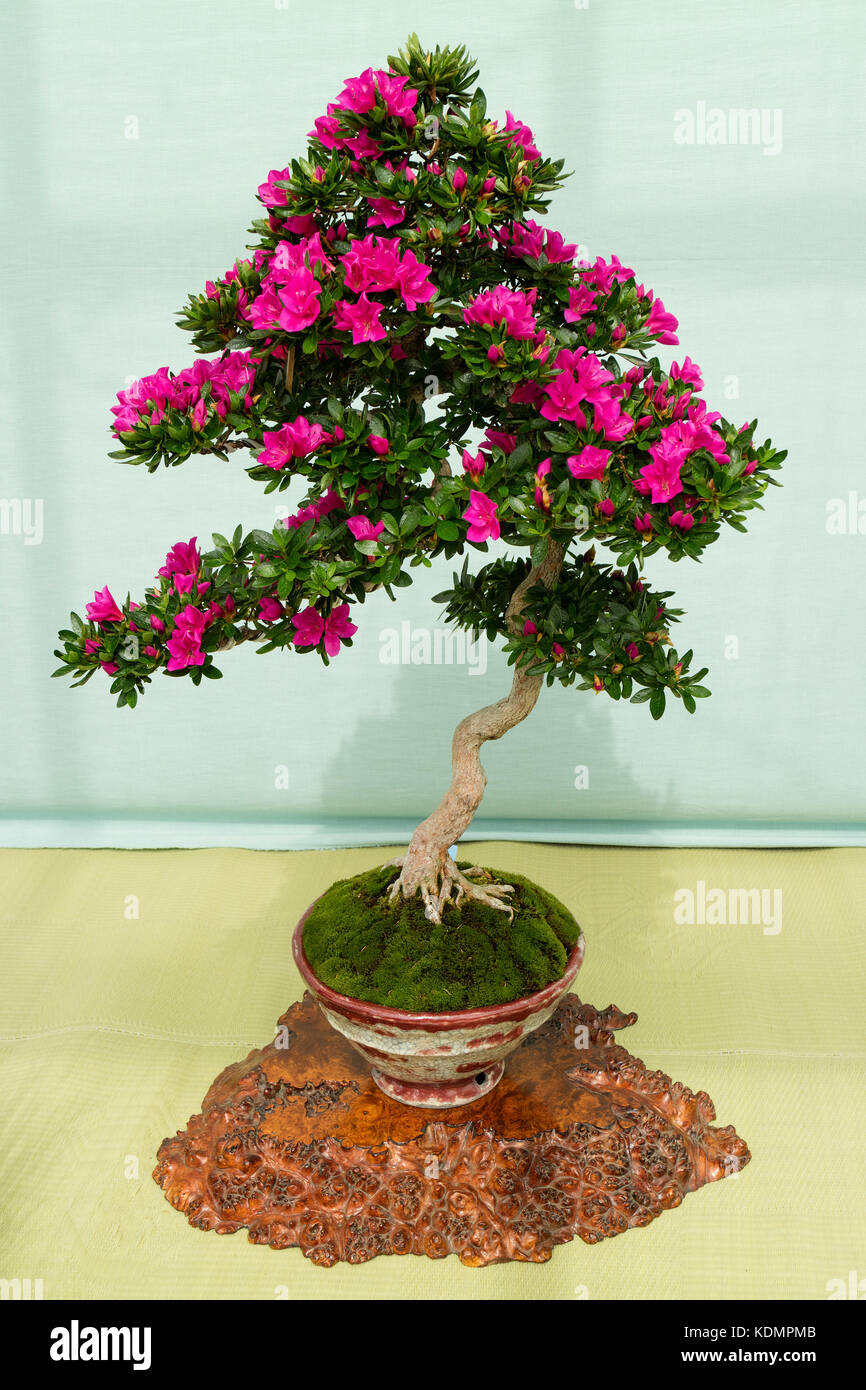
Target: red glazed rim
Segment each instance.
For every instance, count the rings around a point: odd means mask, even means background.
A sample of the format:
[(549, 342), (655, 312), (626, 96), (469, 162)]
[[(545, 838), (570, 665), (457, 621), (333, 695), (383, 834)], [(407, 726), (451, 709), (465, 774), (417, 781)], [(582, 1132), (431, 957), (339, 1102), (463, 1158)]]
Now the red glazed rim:
[(584, 960), (585, 940), (582, 930), (569, 956), (564, 975), (532, 995), (502, 1004), (452, 1012), (432, 1013), (418, 1013), (359, 1000), (339, 993), (324, 984), (314, 973), (303, 950), (302, 937), (306, 920), (319, 898), (304, 913), (293, 934), (292, 943), (293, 956), (298, 969), (305, 981), (322, 1001), (338, 1012), (361, 1018), (369, 1022), (390, 1023), (398, 1027), (440, 1031), (470, 1027), (480, 1024), (521, 1020), (547, 1005), (571, 984)]

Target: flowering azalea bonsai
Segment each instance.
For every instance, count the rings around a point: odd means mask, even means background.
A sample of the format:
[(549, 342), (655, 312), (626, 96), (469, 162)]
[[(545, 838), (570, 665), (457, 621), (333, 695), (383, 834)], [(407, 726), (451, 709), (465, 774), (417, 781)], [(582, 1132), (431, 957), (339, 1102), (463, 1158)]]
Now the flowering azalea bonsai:
[[(219, 677), (218, 654), (249, 640), (262, 652), (317, 653), (326, 665), (353, 641), (359, 605), (379, 587), (391, 597), (438, 557), (465, 557), (442, 601), (449, 622), (503, 643), (514, 678), (507, 696), (461, 721), (453, 737), (453, 780), (440, 805), (416, 830), (388, 893), (421, 902), (428, 922), (440, 923), (446, 903), (472, 901), (509, 912), (510, 886), (458, 867), (447, 853), (470, 825), (486, 786), (478, 751), (529, 715), (545, 681), (646, 704), (657, 720), (672, 699), (694, 713), (705, 673), (673, 649), (668, 629), (682, 614), (642, 578), (644, 561), (657, 552), (696, 560), (726, 525), (742, 532), (785, 454), (754, 440), (756, 421), (736, 426), (706, 406), (700, 370), (687, 355), (665, 369), (653, 349), (678, 343), (676, 318), (616, 255), (590, 263), (559, 233), (536, 222), (564, 176), (511, 111), (492, 119), (465, 48), (425, 51), (414, 35), (386, 67), (349, 79), (310, 133), (308, 155), (270, 173), (257, 192), (266, 214), (253, 223), (251, 254), (190, 298), (180, 320), (202, 357), (177, 375), (163, 368), (117, 395), (114, 458), (155, 470), (200, 454), (249, 454), (246, 472), (270, 494), (303, 479), (301, 506), (271, 529), (215, 536), (207, 551), (194, 538), (174, 544), (141, 601), (117, 601), (105, 586), (61, 634), (60, 671), (81, 684), (101, 670), (121, 705), (133, 706), (156, 672), (195, 683)], [(517, 553), (470, 570), (469, 556), (499, 539)], [(605, 546), (614, 563), (600, 562), (595, 543)]]

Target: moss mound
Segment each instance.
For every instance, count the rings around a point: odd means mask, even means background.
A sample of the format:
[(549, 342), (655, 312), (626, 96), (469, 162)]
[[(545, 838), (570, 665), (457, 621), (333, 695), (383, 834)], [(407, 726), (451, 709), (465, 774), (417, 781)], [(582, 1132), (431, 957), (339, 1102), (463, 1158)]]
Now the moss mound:
[(368, 1002), (416, 1012), (436, 1013), (503, 1004), (532, 994), (560, 978), (580, 933), (579, 924), (560, 901), (531, 881), (514, 874), (497, 873), (496, 878), (514, 885), (512, 923), (504, 912), (464, 899), (462, 907), (446, 906), (442, 925), (433, 925), (424, 917), (421, 899), (388, 901), (386, 890), (399, 872), (393, 866), (377, 868), (333, 884), (313, 906), (304, 928), (303, 949), (313, 971), (321, 981), (339, 993)]

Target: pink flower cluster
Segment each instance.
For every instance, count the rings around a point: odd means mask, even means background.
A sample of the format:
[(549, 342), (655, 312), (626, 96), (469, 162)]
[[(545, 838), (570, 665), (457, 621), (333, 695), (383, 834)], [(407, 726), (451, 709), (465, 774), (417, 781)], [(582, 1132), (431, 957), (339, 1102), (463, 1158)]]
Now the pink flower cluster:
[(334, 489), (329, 489), (319, 500), (299, 509), (296, 513), (284, 519), (283, 524), (287, 529), (297, 529), (306, 522), (311, 520), (317, 523), (332, 511), (344, 508), (345, 502)]
[(494, 327), (504, 323), (508, 335), (516, 339), (528, 339), (536, 337), (537, 325), (532, 309), (537, 295), (535, 288), (529, 291), (512, 291), (500, 285), (478, 295), (466, 305), (463, 315), (464, 324)]
[(597, 257), (593, 265), (582, 269), (579, 275), (582, 285), (605, 295), (610, 293), (615, 282), (623, 282), (633, 277), (635, 273), (633, 269), (623, 265), (618, 256), (614, 254), (608, 263), (601, 257)]
[(355, 240), (342, 259), (345, 272), (345, 288), (363, 296), (368, 290), (375, 293), (393, 290), (399, 293), (407, 309), (413, 312), (419, 304), (427, 303), (436, 293), (434, 286), (429, 283), (430, 268), (422, 262), (409, 250), (402, 251), (402, 244), (398, 238), (383, 238), (370, 234), (364, 238)]
[(652, 503), (666, 503), (683, 491), (680, 473), (689, 455), (699, 449), (707, 450), (717, 464), (722, 465), (728, 462), (724, 441), (719, 433), (711, 428), (712, 424), (721, 417), (719, 412), (708, 412), (704, 401), (694, 400), (688, 407), (687, 417), (662, 428), (659, 442), (650, 446), (652, 462), (640, 470), (641, 481), (635, 481), (636, 490), (645, 495), (649, 493)]
[(368, 68), (357, 78), (347, 79), (336, 101), (327, 104), (326, 115), (316, 119), (314, 130), (309, 132), (309, 138), (316, 139), (327, 149), (345, 151), (358, 159), (374, 157), (381, 153), (380, 147), (363, 128), (358, 134), (343, 134), (340, 118), (343, 111), (363, 115), (372, 110), (379, 100), (389, 117), (402, 120), (407, 129), (413, 129), (417, 121), (414, 108), (418, 98), (418, 89), (407, 88), (408, 77), (396, 75), (387, 71)]
[[(236, 351), (214, 360), (199, 358), (193, 366), (173, 376), (166, 367), (135, 382), (129, 389), (117, 393), (118, 405), (111, 408), (116, 418), (112, 427), (116, 436), (133, 429), (141, 422), (155, 424), (162, 420), (168, 409), (190, 412), (194, 427), (201, 428), (211, 407), (221, 419), (226, 415), (230, 404), (229, 393), (243, 393), (245, 409), (252, 406), (251, 388), (254, 382), (257, 361), (249, 352)], [(208, 401), (201, 394), (205, 384), (210, 386), (210, 396)]]
[(595, 355), (581, 347), (575, 350), (561, 349), (555, 360), (558, 375), (543, 388), (547, 399), (540, 409), (541, 416), (551, 421), (567, 420), (582, 428), (588, 428), (589, 422), (584, 407), (593, 407), (592, 428), (607, 441), (619, 442), (633, 430), (634, 423), (630, 415), (621, 409), (620, 400), (629, 390), (628, 382), (616, 383), (613, 374), (606, 370)]
[[(334, 306), (334, 326), (340, 330), (351, 332), (353, 344), (383, 340), (388, 335), (380, 320), (384, 305), (368, 297), (368, 290), (377, 293), (394, 290), (400, 295), (406, 308), (412, 311), (435, 296), (436, 289), (429, 281), (430, 269), (409, 250), (403, 250), (399, 239), (369, 235), (354, 241), (342, 259), (345, 288), (358, 296), (358, 300), (338, 299)], [(263, 330), (280, 328), (288, 332), (298, 332), (310, 327), (320, 315), (322, 286), (312, 269), (319, 265), (326, 276), (335, 270), (335, 262), (329, 259), (318, 230), (312, 230), (296, 243), (282, 241), (268, 264), (259, 295), (250, 307), (248, 317), (254, 328)]]
[(260, 330), (279, 327), (288, 332), (298, 332), (308, 327), (319, 317), (321, 286), (310, 268), (319, 263), (327, 273), (335, 268), (323, 249), (320, 235), (313, 221), (313, 229), (306, 232), (297, 243), (282, 240), (268, 261), (266, 272), (262, 279), (260, 293), (251, 305), (247, 316), (253, 327)]
[[(230, 617), (235, 611), (236, 605), (230, 594), (221, 603), (211, 602), (205, 611), (193, 603), (188, 603), (175, 619), (173, 630), (165, 645), (169, 653), (168, 672), (204, 664), (205, 656), (201, 649), (202, 638), (207, 627), (219, 617)], [(187, 594), (197, 599), (211, 587), (210, 582), (199, 580), (201, 557), (196, 537), (192, 537), (188, 542), (178, 542), (169, 551), (157, 577), (165, 578), (177, 595)], [(85, 610), (89, 620), (103, 626), (123, 621), (124, 615), (107, 587), (97, 592)], [(149, 621), (153, 634), (163, 634), (167, 627), (161, 619), (151, 614)], [(101, 639), (89, 638), (85, 642), (85, 653), (92, 654), (102, 646)], [(112, 676), (119, 668), (116, 663), (100, 662), (103, 669)], [(159, 648), (147, 644), (142, 650), (153, 658), (159, 657)], [(126, 620), (131, 631), (138, 631), (136, 623), (131, 616)], [(140, 604), (130, 602), (130, 609), (140, 609)]]
[(322, 641), (328, 657), (333, 657), (340, 651), (341, 639), (352, 638), (358, 627), (349, 621), (349, 605), (345, 603), (331, 610), (327, 618), (323, 618), (314, 606), (310, 605), (293, 616), (291, 620), (296, 630), (294, 645), (299, 649), (318, 646)]
[(345, 439), (345, 433), (339, 425), (331, 432), (325, 431), (321, 425), (309, 422), (304, 416), (298, 416), (294, 421), (288, 422), (276, 430), (263, 432), (264, 451), (255, 457), (258, 463), (276, 470), (282, 470), (291, 460), (305, 458), (320, 448)]
[[(247, 268), (255, 267), (260, 269), (267, 258), (268, 253), (261, 249), (255, 251), (253, 259), (237, 260), (232, 267), (219, 281), (206, 281), (206, 296), (211, 299), (220, 300), (220, 286), (229, 286), (239, 279), (239, 270), (242, 265)], [(240, 286), (237, 293), (237, 312), (240, 319), (249, 320), (248, 308), (249, 304), (249, 297), (246, 289)]]
[(526, 223), (515, 222), (511, 231), (506, 227), (501, 228), (496, 234), (498, 240), (507, 247), (508, 255), (536, 260), (545, 255), (549, 263), (573, 262), (578, 249), (577, 244), (566, 244), (560, 233), (551, 229), (546, 229), (531, 219), (527, 219)]

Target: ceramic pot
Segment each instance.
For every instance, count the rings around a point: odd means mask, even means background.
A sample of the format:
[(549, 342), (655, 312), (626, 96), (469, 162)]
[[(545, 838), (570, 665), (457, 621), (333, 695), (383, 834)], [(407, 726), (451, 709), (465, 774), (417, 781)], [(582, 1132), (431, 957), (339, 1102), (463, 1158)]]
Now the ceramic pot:
[(505, 1004), (446, 1013), (417, 1013), (366, 1002), (337, 993), (317, 978), (303, 951), (303, 930), (312, 905), (299, 922), (293, 937), (293, 953), (296, 965), (327, 1020), (369, 1063), (373, 1080), (386, 1095), (409, 1106), (443, 1109), (467, 1104), (487, 1094), (499, 1083), (504, 1071), (504, 1058), (551, 1016), (560, 997), (570, 989), (582, 962), (586, 943), (582, 933), (570, 953), (564, 975), (537, 993)]

